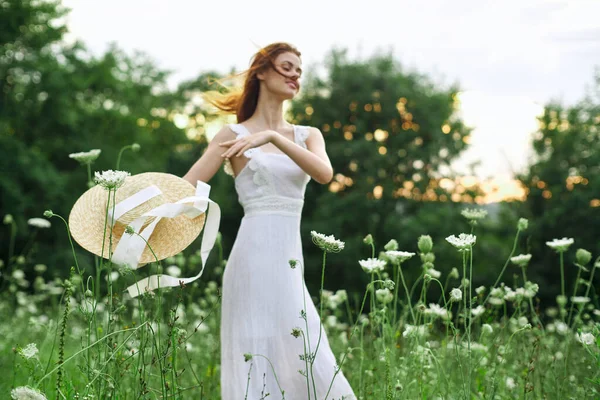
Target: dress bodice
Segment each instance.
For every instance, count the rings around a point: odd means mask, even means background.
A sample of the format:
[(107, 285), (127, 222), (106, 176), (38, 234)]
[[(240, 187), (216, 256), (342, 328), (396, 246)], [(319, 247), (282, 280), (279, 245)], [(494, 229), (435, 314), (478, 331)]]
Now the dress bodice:
[[(300, 215), (302, 209), (305, 190), (310, 178), (289, 156), (283, 153), (266, 152), (259, 148), (253, 148), (244, 152), (244, 156), (248, 159), (247, 163), (235, 178), (235, 186), (240, 204), (244, 207), (245, 215), (266, 214)], [(296, 144), (306, 148), (305, 142), (309, 132), (308, 127), (294, 125), (294, 140)], [(234, 124), (229, 126), (238, 137), (249, 135), (249, 131), (242, 124)], [(230, 174), (233, 174), (229, 165)]]

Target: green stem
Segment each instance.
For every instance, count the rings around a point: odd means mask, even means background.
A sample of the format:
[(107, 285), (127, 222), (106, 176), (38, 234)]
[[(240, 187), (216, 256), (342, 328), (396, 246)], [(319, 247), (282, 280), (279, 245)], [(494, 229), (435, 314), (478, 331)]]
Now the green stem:
[(398, 266), (399, 271), (401, 280), (407, 296), (407, 300), (409, 309), (413, 320), (413, 324), (416, 324), (416, 317), (415, 317), (410, 298), (410, 294), (407, 287), (404, 277), (402, 272), (401, 263), (399, 263)]
[(116, 170), (119, 170), (120, 165), (121, 157), (124, 151), (131, 148), (132, 146), (133, 145), (128, 145), (123, 147), (122, 147), (120, 151), (119, 152), (116, 165)]
[(501, 279), (510, 261), (510, 260), (513, 256), (516, 249), (520, 232), (520, 229), (517, 229), (517, 230), (513, 244), (513, 247), (500, 273), (496, 281), (489, 291), (488, 294), (482, 304), (482, 306), (486, 304), (491, 294), (493, 289), (497, 286)]

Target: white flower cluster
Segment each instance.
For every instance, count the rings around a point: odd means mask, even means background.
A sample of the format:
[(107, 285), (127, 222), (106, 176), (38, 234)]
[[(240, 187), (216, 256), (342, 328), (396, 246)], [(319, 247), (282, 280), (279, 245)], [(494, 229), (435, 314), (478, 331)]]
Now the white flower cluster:
[(452, 318), (452, 314), (446, 309), (437, 304), (433, 303), (431, 303), (428, 308), (424, 309), (424, 314), (427, 315), (440, 318), (443, 320), (449, 320)]
[(378, 273), (383, 271), (386, 264), (386, 262), (382, 260), (374, 258), (369, 258), (365, 260), (359, 260), (359, 263), (362, 268), (365, 272), (369, 274)]
[(82, 152), (74, 153), (69, 154), (69, 158), (75, 159), (77, 161), (82, 165), (85, 165), (90, 164), (98, 158), (102, 150), (98, 149), (94, 149), (86, 152)]
[(583, 344), (587, 345), (591, 345), (595, 343), (596, 339), (592, 333), (577, 333), (576, 336), (577, 341), (578, 341)]
[(466, 219), (471, 220), (477, 220), (482, 219), (486, 217), (488, 213), (486, 210), (480, 209), (468, 209), (468, 208), (461, 211), (461, 215), (465, 217)]
[(378, 301), (384, 304), (387, 304), (391, 302), (394, 298), (394, 294), (388, 289), (386, 288), (382, 288), (384, 289), (380, 289), (376, 290), (376, 297)]
[(341, 241), (337, 239), (332, 235), (326, 235), (319, 233), (315, 231), (311, 231), (311, 234), (313, 242), (316, 245), (324, 251), (329, 252), (339, 252), (344, 249), (345, 242)]
[(514, 264), (521, 267), (526, 267), (530, 261), (532, 256), (530, 255), (532, 254), (521, 254), (517, 256), (515, 256), (510, 258), (510, 261)]
[(428, 334), (428, 330), (427, 325), (420, 325), (416, 326), (414, 325), (406, 324), (405, 329), (402, 334), (404, 338), (411, 337), (424, 337)]
[(551, 241), (546, 242), (547, 246), (548, 246), (558, 252), (562, 252), (567, 251), (570, 246), (574, 243), (574, 239), (572, 238), (568, 238), (564, 237), (561, 239), (554, 239)]
[(456, 288), (455, 288), (451, 290), (450, 295), (450, 300), (454, 302), (456, 302), (462, 300), (462, 292), (460, 289)]
[(46, 396), (37, 390), (30, 387), (23, 386), (16, 388), (11, 391), (11, 398), (14, 400), (47, 400)]
[(458, 237), (452, 235), (446, 238), (446, 240), (460, 251), (468, 251), (476, 242), (476, 236), (471, 234), (460, 233)]
[(388, 258), (391, 263), (395, 264), (399, 264), (409, 259), (415, 255), (415, 253), (402, 251), (393, 250), (389, 250), (385, 252), (386, 257)]
[(113, 190), (118, 188), (122, 186), (124, 182), (126, 177), (130, 176), (130, 172), (108, 170), (101, 173), (95, 171), (95, 183), (99, 185), (108, 190)]
[(42, 229), (49, 228), (51, 227), (51, 223), (47, 220), (42, 218), (32, 218), (28, 220), (28, 225), (38, 228)]
[(332, 310), (336, 309), (347, 300), (347, 294), (346, 290), (340, 289), (342, 290), (337, 290), (334, 295), (331, 291), (323, 290), (323, 298), (327, 307)]
[(19, 350), (19, 354), (24, 357), (24, 358), (29, 359), (36, 357), (39, 351), (36, 344), (35, 343), (31, 343)]

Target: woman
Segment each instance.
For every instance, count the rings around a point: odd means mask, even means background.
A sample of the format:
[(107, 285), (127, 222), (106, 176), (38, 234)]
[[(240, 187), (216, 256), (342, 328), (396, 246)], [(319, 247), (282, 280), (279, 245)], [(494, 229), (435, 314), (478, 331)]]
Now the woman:
[[(259, 51), (254, 57), (241, 94), (231, 94), (213, 102), (220, 110), (236, 113), (238, 124), (226, 126), (218, 132), (203, 155), (183, 178), (195, 184), (198, 180), (206, 182), (216, 173), (223, 160), (228, 160), (244, 215), (223, 276), (221, 331), (221, 388), (223, 400), (262, 399), (269, 392), (271, 398), (278, 398), (284, 390), (286, 400), (314, 399), (345, 399), (357, 399), (342, 372), (335, 374), (336, 361), (323, 330), (313, 368), (303, 355), (315, 351), (319, 339), (320, 319), (303, 280), (303, 258), (299, 228), (305, 188), (310, 178), (322, 184), (329, 183), (333, 173), (321, 132), (316, 128), (292, 125), (283, 119), (283, 102), (292, 98), (299, 92), (301, 71), (300, 52), (288, 44), (275, 43)], [(297, 260), (299, 267), (292, 268), (289, 260)], [(306, 313), (306, 321), (300, 317), (303, 309)], [(245, 362), (245, 354), (251, 354), (252, 358)]]

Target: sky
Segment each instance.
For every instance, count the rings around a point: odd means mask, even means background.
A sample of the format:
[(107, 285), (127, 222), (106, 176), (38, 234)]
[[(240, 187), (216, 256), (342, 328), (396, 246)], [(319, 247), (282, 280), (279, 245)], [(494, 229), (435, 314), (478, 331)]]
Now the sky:
[(391, 51), (405, 68), (427, 74), (442, 86), (457, 82), (461, 88), (462, 118), (474, 128), (470, 147), (452, 167), (457, 171), (467, 173), (469, 163), (481, 161), (474, 173), (481, 178), (492, 176), (508, 182), (513, 172), (524, 170), (530, 156), (529, 136), (538, 127), (535, 118), (550, 100), (572, 105), (582, 99), (593, 80), (595, 67), (600, 68), (600, 0), (453, 0), (408, 1), (404, 0), (307, 0), (297, 1), (263, 0), (196, 1), (190, 0), (62, 0), (72, 10), (67, 20), (71, 39), (80, 38), (94, 54), (102, 54), (112, 41), (128, 53), (139, 49), (148, 54), (160, 68), (174, 71), (169, 82), (171, 86), (209, 70), (227, 72), (233, 67), (240, 70), (248, 66), (251, 55), (261, 46), (278, 41), (288, 41), (300, 49), (305, 68), (322, 62), (333, 47), (347, 48), (351, 57), (366, 58), (378, 51)]

